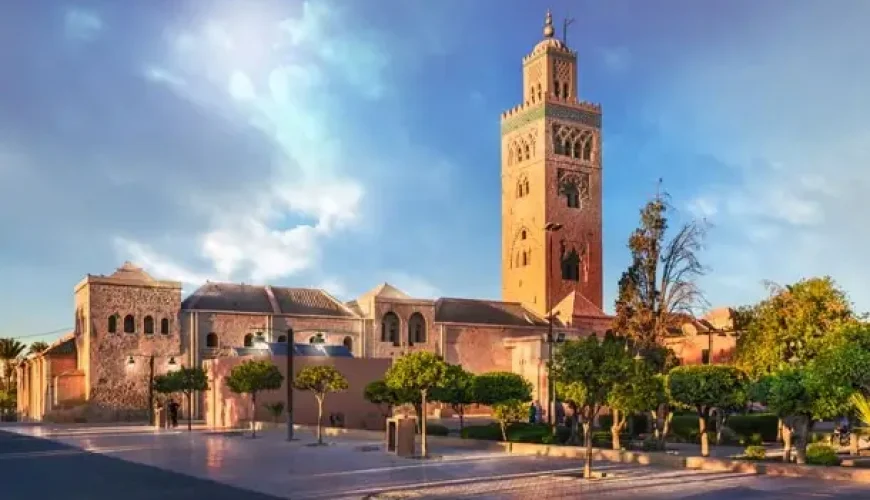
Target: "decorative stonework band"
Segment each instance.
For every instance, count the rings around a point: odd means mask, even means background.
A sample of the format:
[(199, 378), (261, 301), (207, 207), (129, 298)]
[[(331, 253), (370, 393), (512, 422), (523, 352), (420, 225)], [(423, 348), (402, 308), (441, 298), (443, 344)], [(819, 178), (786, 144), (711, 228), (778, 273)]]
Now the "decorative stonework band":
[(524, 113), (513, 116), (503, 121), (501, 125), (501, 133), (506, 134), (511, 132), (541, 118), (553, 118), (578, 123), (598, 129), (601, 129), (601, 114), (573, 108), (551, 104), (547, 104), (533, 108)]

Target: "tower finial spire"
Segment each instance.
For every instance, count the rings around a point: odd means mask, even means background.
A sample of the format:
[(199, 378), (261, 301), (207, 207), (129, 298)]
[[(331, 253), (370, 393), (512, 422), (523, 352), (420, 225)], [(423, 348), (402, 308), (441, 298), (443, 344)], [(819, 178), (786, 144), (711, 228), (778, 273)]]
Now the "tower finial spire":
[(546, 16), (544, 29), (543, 33), (546, 38), (552, 38), (554, 35), (554, 30), (552, 20), (552, 15), (550, 10), (548, 8)]

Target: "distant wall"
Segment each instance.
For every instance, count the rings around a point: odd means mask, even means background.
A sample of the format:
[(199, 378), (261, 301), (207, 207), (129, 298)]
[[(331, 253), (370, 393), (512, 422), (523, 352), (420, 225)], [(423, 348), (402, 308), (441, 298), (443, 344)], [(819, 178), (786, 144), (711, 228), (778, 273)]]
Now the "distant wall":
[[(329, 425), (329, 414), (343, 413), (345, 427), (361, 429), (381, 429), (384, 424), (384, 419), (378, 406), (367, 402), (363, 397), (365, 385), (382, 378), (393, 361), (386, 359), (306, 357), (295, 357), (294, 362), (294, 373), (298, 374), (301, 369), (307, 366), (325, 365), (334, 367), (348, 379), (349, 387), (345, 392), (327, 394), (324, 405), (324, 424)], [(250, 397), (232, 393), (226, 385), (226, 379), (233, 367), (250, 360), (271, 360), (286, 378), (286, 356), (246, 356), (214, 359), (205, 361), (204, 367), (209, 376), (209, 390), (203, 394), (204, 413), (208, 426), (218, 428), (237, 427), (251, 420), (252, 413)], [(313, 426), (317, 421), (317, 403), (312, 393), (294, 390), (294, 423)], [(256, 419), (270, 421), (272, 417), (264, 405), (286, 400), (286, 384), (279, 390), (265, 392), (257, 395)], [(281, 421), (286, 421), (286, 413), (281, 416)]]
[[(665, 339), (665, 345), (671, 348), (684, 365), (702, 364), (703, 360), (703, 351), (708, 350), (710, 346), (710, 335), (706, 334), (698, 334), (696, 335), (690, 335), (674, 337), (669, 337)], [(717, 334), (712, 334), (712, 349), (711, 358), (713, 363), (726, 363), (732, 360), (736, 350), (736, 342), (737, 338), (733, 335), (721, 336)]]

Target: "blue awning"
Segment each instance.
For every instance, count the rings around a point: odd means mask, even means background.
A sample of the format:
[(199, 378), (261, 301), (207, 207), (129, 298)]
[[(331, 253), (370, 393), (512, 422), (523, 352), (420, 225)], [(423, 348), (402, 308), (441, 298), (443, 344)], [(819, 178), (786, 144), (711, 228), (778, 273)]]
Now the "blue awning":
[[(312, 344), (300, 344), (296, 343), (294, 346), (294, 356), (319, 357), (354, 357), (346, 346), (340, 345)], [(235, 348), (237, 354), (241, 356), (263, 354), (264, 350), (268, 350), (271, 355), (282, 356), (287, 356), (287, 343), (282, 342), (280, 343), (265, 343), (266, 348), (256, 347)]]

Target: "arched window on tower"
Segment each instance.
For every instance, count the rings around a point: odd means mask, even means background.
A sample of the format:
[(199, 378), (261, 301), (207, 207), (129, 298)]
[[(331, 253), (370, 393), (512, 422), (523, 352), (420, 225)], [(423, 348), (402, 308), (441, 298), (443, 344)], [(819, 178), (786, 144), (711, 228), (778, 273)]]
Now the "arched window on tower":
[(525, 266), (529, 265), (529, 251), (525, 249), (522, 253), (522, 265)]
[(537, 86), (537, 98), (539, 101), (542, 100), (542, 88), (540, 83), (538, 83)]
[(400, 345), (399, 327), (400, 325), (399, 318), (394, 312), (390, 311), (383, 316), (382, 323), (382, 342), (392, 342), (394, 346)]
[(586, 161), (591, 161), (592, 159), (593, 135), (588, 135), (585, 139), (583, 146), (582, 155), (582, 159)]
[(556, 97), (560, 97), (560, 86), (561, 86), (559, 81), (556, 81), (554, 87), (554, 92)]
[(528, 143), (524, 143), (523, 145), (524, 159), (526, 160), (530, 159), (530, 147)]
[(535, 88), (533, 84), (529, 89), (529, 99), (531, 103), (535, 103), (536, 99), (535, 90)]
[(419, 312), (415, 312), (410, 317), (408, 321), (408, 341), (409, 345), (413, 345), (415, 343), (426, 343), (426, 323), (424, 317)]
[(170, 322), (168, 318), (161, 319), (160, 333), (164, 335), (168, 335), (170, 332)]
[(117, 327), (118, 329), (117, 321), (118, 323), (118, 318), (117, 314), (112, 314), (114, 315), (109, 316), (108, 320), (107, 329), (108, 333), (117, 333)]
[(563, 89), (562, 93), (564, 98), (568, 98), (569, 96), (569, 86), (567, 82), (563, 82)]
[(135, 321), (134, 316), (130, 315), (126, 315), (124, 319), (124, 333), (135, 333)]
[(521, 240), (526, 240), (527, 238), (527, 233), (525, 229), (524, 228), (521, 232), (520, 237)]
[(561, 186), (561, 190), (566, 199), (567, 208), (581, 208), (580, 195), (579, 187), (576, 182), (568, 181)]
[(144, 318), (143, 327), (144, 333), (150, 335), (154, 334), (154, 321), (153, 317), (149, 315)]
[(562, 269), (562, 280), (579, 281), (580, 260), (576, 250), (573, 249), (564, 256), (563, 256), (561, 265)]
[(523, 182), (523, 194), (524, 196), (529, 194), (530, 190), (530, 186), (529, 181), (526, 177)]

